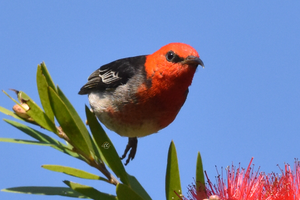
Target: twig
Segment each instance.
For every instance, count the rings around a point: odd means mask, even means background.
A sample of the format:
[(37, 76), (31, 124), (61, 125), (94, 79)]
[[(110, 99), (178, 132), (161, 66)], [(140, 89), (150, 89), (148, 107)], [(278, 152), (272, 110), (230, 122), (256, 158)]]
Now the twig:
[(63, 132), (62, 128), (59, 126), (57, 129), (59, 133), (58, 135), (63, 139), (73, 146), (73, 151), (82, 156), (85, 158), (87, 163), (91, 166), (97, 169), (105, 175), (110, 183), (115, 185), (119, 184), (119, 182), (107, 169), (104, 163), (102, 162), (98, 162), (94, 159), (87, 155), (82, 151), (74, 145), (67, 135)]

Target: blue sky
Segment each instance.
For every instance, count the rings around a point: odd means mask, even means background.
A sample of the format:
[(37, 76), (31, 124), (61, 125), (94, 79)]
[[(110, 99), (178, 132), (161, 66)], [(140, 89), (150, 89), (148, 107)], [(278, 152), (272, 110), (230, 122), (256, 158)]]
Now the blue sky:
[[(181, 42), (189, 44), (197, 50), (206, 67), (197, 70), (186, 102), (176, 119), (171, 125), (156, 134), (140, 139), (136, 158), (126, 168), (129, 173), (135, 175), (153, 199), (165, 199), (164, 184), (168, 146), (172, 139), (175, 143), (178, 155), (182, 186), (185, 195), (187, 186), (193, 182), (197, 152), (201, 152), (205, 169), (212, 180), (216, 175), (215, 164), (219, 168), (233, 164), (246, 167), (253, 156), (256, 169), (260, 166), (261, 171), (270, 172), (280, 172), (276, 165), (293, 164), (295, 158), (299, 158), (300, 122), (300, 12), (300, 1), (201, 1), (133, 1), (129, 2), (117, 1), (106, 3), (98, 1), (30, 1), (0, 1), (0, 89), (7, 90), (12, 88), (24, 91), (38, 102), (38, 95), (35, 83), (36, 66), (44, 60), (55, 82), (59, 85), (84, 120), (84, 105), (88, 103), (87, 96), (76, 95), (91, 73), (102, 65), (120, 58), (153, 53), (162, 46), (171, 42)], [(63, 179), (94, 186), (102, 191), (113, 193), (115, 188), (101, 182), (87, 181), (42, 169), (41, 164), (57, 164), (74, 167), (94, 173), (99, 173), (87, 165), (62, 154), (50, 148), (6, 143), (0, 143), (1, 164), (0, 169), (0, 188), (19, 186), (64, 186)], [(0, 137), (30, 139), (1, 120), (0, 125)], [(66, 197), (49, 197), (15, 194), (0, 192), (0, 199), (66, 199)], [(107, 131), (119, 153), (122, 154), (128, 140), (112, 132)], [(12, 109), (13, 102), (4, 95), (0, 93), (0, 106)], [(2, 113), (0, 118), (9, 118)]]

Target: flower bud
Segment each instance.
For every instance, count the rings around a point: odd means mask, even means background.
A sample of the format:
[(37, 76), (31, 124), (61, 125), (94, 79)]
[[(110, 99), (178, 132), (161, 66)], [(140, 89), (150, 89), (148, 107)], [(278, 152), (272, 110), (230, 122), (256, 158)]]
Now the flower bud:
[(217, 195), (211, 195), (209, 198), (209, 200), (220, 200), (220, 197)]
[(17, 104), (12, 107), (14, 108), (12, 108), (16, 115), (17, 115), (21, 118), (28, 120), (32, 120), (28, 114), (25, 112), (29, 110), (29, 108), (28, 104), (24, 103), (21, 103), (20, 105)]

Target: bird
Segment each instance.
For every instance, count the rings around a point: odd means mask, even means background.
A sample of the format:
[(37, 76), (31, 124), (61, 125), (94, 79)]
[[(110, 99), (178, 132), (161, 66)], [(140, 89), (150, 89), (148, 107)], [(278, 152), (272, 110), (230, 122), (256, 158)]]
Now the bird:
[(104, 126), (122, 136), (128, 137), (128, 143), (122, 156), (121, 159), (126, 158), (128, 151), (130, 151), (126, 160), (125, 165), (127, 165), (135, 156), (137, 149), (137, 138), (143, 137), (157, 132), (172, 123), (185, 102), (196, 70), (199, 65), (204, 68), (204, 64), (196, 50), (188, 44), (182, 43), (170, 43), (151, 54), (119, 59), (104, 65), (95, 71), (88, 77), (88, 81), (80, 90), (78, 94), (83, 95), (87, 94), (92, 111)]

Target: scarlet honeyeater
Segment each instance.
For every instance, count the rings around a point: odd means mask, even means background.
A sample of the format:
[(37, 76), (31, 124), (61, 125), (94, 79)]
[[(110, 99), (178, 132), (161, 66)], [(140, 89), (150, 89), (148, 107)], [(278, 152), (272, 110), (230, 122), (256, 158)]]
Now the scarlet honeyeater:
[(183, 43), (171, 43), (164, 46), (157, 51), (150, 55), (139, 56), (120, 59), (102, 66), (90, 75), (87, 83), (80, 89), (79, 94), (88, 94), (89, 102), (93, 111), (98, 118), (108, 129), (112, 130), (122, 136), (129, 137), (129, 141), (122, 158), (125, 158), (128, 151), (130, 151), (126, 164), (135, 156), (137, 145), (137, 137), (142, 137), (155, 133), (169, 125), (175, 118), (185, 101), (188, 93), (188, 87), (191, 85), (194, 74), (198, 65), (205, 67), (197, 52), (193, 47)]

